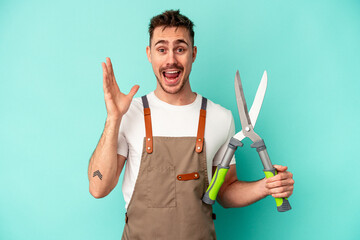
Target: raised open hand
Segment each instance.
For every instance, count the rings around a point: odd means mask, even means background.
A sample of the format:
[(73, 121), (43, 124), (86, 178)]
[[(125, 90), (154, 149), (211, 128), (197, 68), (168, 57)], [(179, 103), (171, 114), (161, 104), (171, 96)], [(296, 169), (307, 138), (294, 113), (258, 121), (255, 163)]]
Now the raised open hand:
[(112, 65), (110, 58), (106, 57), (106, 63), (102, 62), (103, 74), (103, 86), (105, 102), (107, 110), (108, 118), (117, 120), (122, 118), (122, 117), (127, 111), (134, 96), (139, 89), (139, 85), (134, 85), (130, 91), (127, 95), (121, 92), (116, 81)]

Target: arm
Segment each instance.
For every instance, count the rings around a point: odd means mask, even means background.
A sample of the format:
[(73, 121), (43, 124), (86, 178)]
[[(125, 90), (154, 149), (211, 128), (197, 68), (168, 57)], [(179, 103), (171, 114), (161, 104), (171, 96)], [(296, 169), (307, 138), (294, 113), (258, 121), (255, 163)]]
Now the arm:
[(139, 89), (138, 85), (133, 86), (128, 95), (123, 94), (120, 90), (115, 79), (115, 78), (110, 58), (106, 58), (106, 63), (102, 63), (103, 73), (103, 85), (104, 95), (107, 112), (107, 118), (103, 133), (95, 150), (90, 159), (88, 170), (89, 188), (90, 193), (96, 198), (104, 197), (110, 193), (117, 183), (126, 159), (125, 157), (117, 154), (118, 135), (122, 118), (129, 108), (133, 97)]
[(122, 170), (125, 163), (126, 158), (123, 156), (117, 154), (117, 140), (119, 129), (120, 123), (116, 122), (117, 121), (112, 122), (110, 120), (106, 122), (105, 127), (101, 138), (93, 154), (90, 159), (88, 171), (89, 185), (89, 190), (92, 196), (96, 198), (104, 197), (110, 193), (116, 185)]
[[(278, 175), (268, 179), (263, 179), (253, 182), (238, 181), (236, 173), (236, 165), (232, 164), (226, 176), (223, 184), (219, 191), (218, 195), (217, 200), (224, 208), (237, 207), (243, 207), (251, 204), (271, 194), (274, 197), (288, 197), (292, 195), (294, 182), (292, 178), (292, 173), (286, 171), (287, 167), (278, 165), (274, 165), (278, 172)], [(213, 167), (213, 172), (215, 172), (216, 167)]]

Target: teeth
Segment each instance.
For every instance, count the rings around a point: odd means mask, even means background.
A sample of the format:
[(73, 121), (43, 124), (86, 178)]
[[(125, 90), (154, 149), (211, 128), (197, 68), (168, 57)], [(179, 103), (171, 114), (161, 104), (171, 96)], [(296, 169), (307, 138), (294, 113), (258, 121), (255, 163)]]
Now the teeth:
[(176, 73), (179, 71), (168, 71), (170, 72), (165, 72), (169, 74)]

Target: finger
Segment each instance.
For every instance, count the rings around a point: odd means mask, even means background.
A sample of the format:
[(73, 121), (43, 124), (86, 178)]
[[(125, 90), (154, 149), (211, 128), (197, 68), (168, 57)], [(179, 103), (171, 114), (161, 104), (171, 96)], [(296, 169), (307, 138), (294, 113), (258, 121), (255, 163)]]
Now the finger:
[(131, 97), (132, 99), (134, 96), (137, 92), (140, 86), (138, 85), (134, 85), (130, 91), (127, 96)]
[(273, 165), (274, 169), (275, 167), (278, 172), (283, 172), (287, 170), (289, 168), (287, 166), (277, 165)]
[(271, 177), (266, 180), (266, 183), (274, 182), (276, 181), (292, 178), (293, 176), (294, 175), (290, 172), (286, 171), (287, 172), (280, 172), (275, 176)]
[(107, 70), (106, 63), (102, 62), (101, 63), (103, 71), (104, 76), (103, 74), (104, 77), (107, 73)]
[(107, 71), (107, 68), (105, 63), (102, 63), (103, 71), (103, 89), (105, 98), (110, 92), (111, 90), (111, 84), (109, 79), (109, 75)]
[(115, 81), (115, 78), (113, 69), (111, 61), (109, 57), (106, 58), (106, 59), (108, 70), (110, 76), (110, 80), (113, 81)]
[(275, 188), (283, 186), (290, 186), (294, 185), (294, 180), (292, 179), (285, 179), (285, 180), (270, 182), (271, 183), (266, 183), (265, 187), (266, 186), (269, 189)]
[(291, 196), (293, 192), (291, 191), (287, 192), (275, 194), (272, 194), (272, 197), (279, 198), (289, 198)]
[(281, 194), (286, 192), (290, 192), (294, 190), (292, 189), (295, 187), (291, 186), (283, 186), (281, 187), (280, 187), (269, 189), (269, 192), (271, 195), (276, 194)]
[(102, 64), (103, 74), (103, 86), (106, 87), (107, 87), (108, 83), (108, 74), (106, 65), (103, 61), (101, 64)]

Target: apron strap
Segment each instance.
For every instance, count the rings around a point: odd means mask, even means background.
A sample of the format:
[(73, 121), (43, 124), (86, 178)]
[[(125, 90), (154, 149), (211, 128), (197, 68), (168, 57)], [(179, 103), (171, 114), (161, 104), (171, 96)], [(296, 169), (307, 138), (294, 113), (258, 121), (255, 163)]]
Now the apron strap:
[(151, 115), (150, 110), (148, 102), (146, 95), (144, 95), (143, 97), (142, 95), (142, 100), (144, 108), (144, 118), (145, 122), (146, 138), (146, 150), (148, 154), (152, 153), (153, 149), (153, 137), (152, 132)]
[[(142, 100), (144, 108), (144, 118), (145, 122), (146, 138), (146, 149), (147, 153), (152, 153), (153, 149), (153, 137), (152, 132), (151, 115), (149, 106), (148, 101), (146, 95), (142, 96)], [(203, 149), (204, 139), (205, 125), (206, 119), (206, 115), (207, 99), (203, 96), (201, 107), (199, 119), (198, 129), (196, 143), (196, 151), (197, 153), (201, 153)]]
[(201, 153), (203, 149), (204, 139), (205, 126), (206, 118), (206, 114), (207, 100), (204, 96), (202, 99), (202, 103), (200, 113), (199, 120), (197, 137), (196, 142), (196, 149), (195, 149), (197, 153)]

